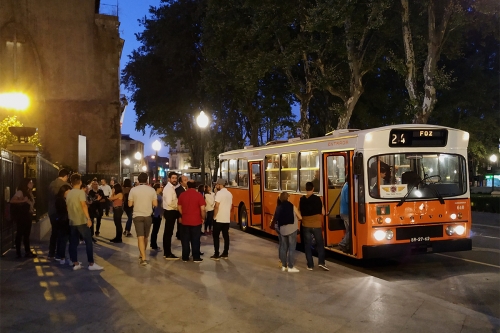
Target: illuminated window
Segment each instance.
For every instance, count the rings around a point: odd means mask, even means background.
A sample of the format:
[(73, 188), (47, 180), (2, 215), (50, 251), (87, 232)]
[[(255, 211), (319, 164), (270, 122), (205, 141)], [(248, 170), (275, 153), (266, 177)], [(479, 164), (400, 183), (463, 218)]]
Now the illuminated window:
[(228, 186), (237, 186), (237, 169), (238, 163), (237, 165), (237, 160), (233, 159), (235, 160), (229, 160), (229, 167), (228, 182)]
[(305, 187), (306, 183), (310, 181), (313, 182), (314, 186), (316, 192), (319, 192), (320, 185), (319, 168), (319, 155), (317, 151), (307, 151), (300, 153), (300, 169), (299, 173), (300, 177), (300, 181), (299, 188), (300, 186), (300, 191), (304, 192), (306, 191)]
[(287, 191), (297, 191), (297, 153), (285, 153), (281, 155), (281, 170), (280, 174), (281, 178), (281, 189)]
[(280, 172), (279, 165), (279, 157), (278, 153), (273, 155), (266, 155), (265, 162), (265, 189), (270, 190), (279, 190), (279, 170)]
[(248, 172), (247, 167), (248, 163), (247, 160), (243, 159), (238, 159), (238, 186), (248, 187)]

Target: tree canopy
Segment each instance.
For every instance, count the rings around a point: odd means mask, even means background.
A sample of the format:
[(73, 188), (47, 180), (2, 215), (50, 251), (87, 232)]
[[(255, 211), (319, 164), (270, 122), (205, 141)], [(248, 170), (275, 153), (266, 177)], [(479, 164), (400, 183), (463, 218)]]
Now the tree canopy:
[[(136, 37), (143, 45), (133, 52), (122, 74), (123, 83), (130, 92), (137, 114), (137, 129), (144, 130), (147, 125), (169, 145), (180, 139), (191, 151), (193, 165), (199, 163), (198, 148), (202, 142), (194, 119), (202, 109), (211, 117), (209, 151), (212, 157), (227, 149), (241, 148), (245, 144), (260, 145), (275, 138), (298, 136), (305, 138), (323, 135), (335, 128), (367, 128), (400, 123), (434, 123), (467, 130), (471, 133), (470, 154), (477, 160), (496, 150), (500, 131), (499, 106), (499, 4), (491, 0), (430, 0), (415, 2), (404, 0), (365, 1), (315, 0), (163, 0), (160, 7), (150, 7), (150, 16), (140, 20), (145, 30)], [(298, 105), (298, 120), (292, 112), (292, 105)]]

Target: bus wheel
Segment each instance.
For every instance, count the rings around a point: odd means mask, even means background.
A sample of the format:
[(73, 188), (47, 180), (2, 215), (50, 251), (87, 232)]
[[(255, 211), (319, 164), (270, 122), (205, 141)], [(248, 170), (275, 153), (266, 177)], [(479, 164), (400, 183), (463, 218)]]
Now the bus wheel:
[(240, 228), (242, 231), (246, 231), (248, 224), (248, 216), (247, 211), (245, 205), (242, 205), (240, 209), (239, 218), (239, 222)]

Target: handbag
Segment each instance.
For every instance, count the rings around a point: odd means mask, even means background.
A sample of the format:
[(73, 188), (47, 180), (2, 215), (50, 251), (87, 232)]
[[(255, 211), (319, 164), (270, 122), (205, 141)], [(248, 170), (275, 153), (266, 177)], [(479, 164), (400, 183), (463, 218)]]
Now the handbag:
[(275, 226), (277, 222), (274, 220), (274, 215), (270, 222), (269, 227), (271, 230), (275, 230)]

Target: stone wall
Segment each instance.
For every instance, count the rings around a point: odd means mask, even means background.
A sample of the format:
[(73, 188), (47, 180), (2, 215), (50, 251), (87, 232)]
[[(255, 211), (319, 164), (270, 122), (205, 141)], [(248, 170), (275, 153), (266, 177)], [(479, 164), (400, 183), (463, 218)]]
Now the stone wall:
[[(119, 97), (119, 63), (123, 42), (119, 35), (119, 22), (116, 16), (95, 14), (95, 1), (67, 0), (1, 0), (0, 5), (0, 78), (0, 92), (15, 90), (25, 92), (31, 97), (32, 103), (29, 109), (20, 116), (20, 120), (27, 126), (37, 127), (43, 147), (42, 154), (52, 162), (69, 166), (78, 171), (78, 135), (87, 136), (87, 172), (95, 172), (120, 173), (120, 115), (121, 111)], [(99, 170), (101, 165), (107, 170)]]

